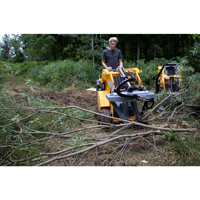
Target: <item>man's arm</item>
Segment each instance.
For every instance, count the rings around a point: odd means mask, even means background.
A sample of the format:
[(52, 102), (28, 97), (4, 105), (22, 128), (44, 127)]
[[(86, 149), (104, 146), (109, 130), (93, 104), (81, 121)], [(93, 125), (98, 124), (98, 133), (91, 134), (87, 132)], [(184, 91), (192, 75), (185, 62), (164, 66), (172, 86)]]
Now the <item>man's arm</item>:
[(119, 66), (117, 67), (122, 67), (123, 69), (123, 64), (122, 59), (119, 59)]
[(107, 67), (107, 66), (104, 59), (102, 61), (102, 65), (108, 70), (112, 70), (112, 67)]

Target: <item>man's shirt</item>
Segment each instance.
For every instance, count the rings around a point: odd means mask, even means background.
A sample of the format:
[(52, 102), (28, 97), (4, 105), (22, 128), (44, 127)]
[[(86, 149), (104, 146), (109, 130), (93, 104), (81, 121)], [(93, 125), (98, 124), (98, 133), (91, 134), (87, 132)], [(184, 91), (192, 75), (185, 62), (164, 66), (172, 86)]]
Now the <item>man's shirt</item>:
[(106, 49), (103, 51), (102, 60), (105, 60), (105, 62), (108, 68), (109, 67), (113, 67), (111, 68), (116, 69), (119, 65), (119, 59), (122, 59), (122, 54), (120, 50), (116, 48), (113, 50)]

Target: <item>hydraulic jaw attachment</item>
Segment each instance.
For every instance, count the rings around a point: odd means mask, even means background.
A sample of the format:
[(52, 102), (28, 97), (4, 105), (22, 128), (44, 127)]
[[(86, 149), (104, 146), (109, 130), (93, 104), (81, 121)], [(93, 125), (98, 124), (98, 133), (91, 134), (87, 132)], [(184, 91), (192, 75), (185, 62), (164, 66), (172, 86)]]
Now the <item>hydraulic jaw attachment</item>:
[[(118, 68), (119, 73), (123, 80), (117, 87), (116, 89), (116, 93), (111, 93), (106, 95), (107, 98), (113, 106), (114, 110), (120, 118), (128, 120), (130, 115), (134, 115), (136, 121), (137, 120), (138, 120), (145, 110), (148, 109), (152, 108), (154, 103), (154, 98), (155, 94), (146, 90), (142, 84), (135, 86), (134, 85), (134, 81), (136, 80), (136, 76), (139, 80), (141, 78), (136, 74), (138, 73), (135, 74), (131, 71), (127, 71), (125, 72), (123, 68)], [(139, 111), (138, 106), (138, 101), (140, 101), (144, 103), (142, 107), (142, 110)], [(148, 102), (151, 102), (151, 106), (148, 106)]]
[[(146, 90), (142, 83), (142, 81), (139, 76), (142, 71), (137, 68), (123, 69), (125, 68), (119, 68), (114, 71), (110, 71), (103, 69), (98, 83), (100, 88), (97, 92), (98, 103), (99, 107), (99, 111), (104, 110), (109, 110), (111, 115), (116, 118), (119, 118), (127, 120), (139, 120), (140, 116), (148, 109), (152, 108), (154, 104), (154, 98), (155, 94)], [(107, 106), (103, 107), (101, 103), (104, 100), (103, 93), (108, 101), (108, 102)], [(113, 124), (119, 122), (119, 120), (112, 120)], [(133, 83), (138, 83), (136, 84)]]
[[(124, 68), (118, 68), (118, 70), (120, 74), (120, 75), (123, 79), (123, 81), (117, 86), (116, 91), (119, 96), (126, 97), (136, 97), (134, 93), (132, 92), (135, 90), (141, 91), (145, 90), (145, 89), (141, 83), (140, 85), (142, 86), (136, 87), (134, 87), (134, 82), (136, 78), (135, 77), (134, 73), (131, 71), (126, 71), (126, 72), (130, 77), (129, 79), (128, 77), (125, 73), (123, 69)], [(138, 78), (140, 79), (139, 75)]]

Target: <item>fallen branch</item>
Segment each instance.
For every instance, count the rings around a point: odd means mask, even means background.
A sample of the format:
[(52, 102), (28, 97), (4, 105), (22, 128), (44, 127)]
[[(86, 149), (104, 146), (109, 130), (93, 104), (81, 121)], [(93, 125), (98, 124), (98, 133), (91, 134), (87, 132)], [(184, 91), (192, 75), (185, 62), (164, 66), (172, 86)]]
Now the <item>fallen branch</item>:
[(41, 163), (37, 164), (37, 166), (41, 166), (52, 162), (56, 160), (58, 160), (68, 158), (72, 156), (77, 155), (81, 153), (83, 153), (90, 150), (103, 145), (119, 139), (130, 137), (136, 137), (133, 139), (137, 139), (139, 137), (138, 134), (142, 136), (146, 136), (150, 134), (156, 132), (154, 131), (147, 131), (149, 132), (135, 134), (125, 135), (116, 136), (116, 137), (110, 139), (104, 140), (106, 141), (99, 142), (92, 146), (82, 150), (66, 155), (65, 156), (55, 157), (51, 159)]
[(145, 114), (147, 115), (142, 116), (141, 119), (144, 119), (151, 113), (159, 106), (170, 97), (174, 98), (187, 92), (189, 91), (187, 89), (186, 91), (177, 93), (178, 94), (172, 95), (170, 92), (169, 95), (166, 97), (159, 103), (151, 110), (147, 113)]
[(176, 107), (173, 111), (171, 115), (167, 121), (167, 122), (171, 120), (174, 114), (177, 109), (184, 105), (184, 101), (182, 104)]

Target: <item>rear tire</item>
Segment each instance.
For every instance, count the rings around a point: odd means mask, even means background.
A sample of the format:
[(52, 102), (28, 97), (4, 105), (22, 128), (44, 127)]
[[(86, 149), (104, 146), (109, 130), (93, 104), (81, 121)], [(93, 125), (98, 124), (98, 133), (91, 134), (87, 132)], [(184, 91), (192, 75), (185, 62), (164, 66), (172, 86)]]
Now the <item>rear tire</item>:
[[(111, 123), (111, 119), (104, 116), (98, 115), (97, 117), (98, 121), (109, 123)], [(105, 114), (103, 115), (111, 116), (111, 114), (109, 110), (107, 109), (103, 109), (98, 112), (101, 114)]]

